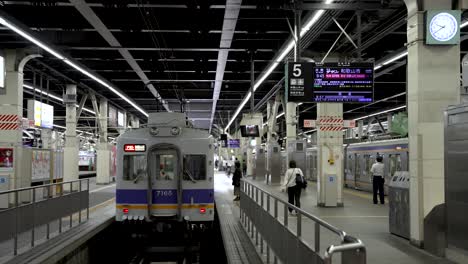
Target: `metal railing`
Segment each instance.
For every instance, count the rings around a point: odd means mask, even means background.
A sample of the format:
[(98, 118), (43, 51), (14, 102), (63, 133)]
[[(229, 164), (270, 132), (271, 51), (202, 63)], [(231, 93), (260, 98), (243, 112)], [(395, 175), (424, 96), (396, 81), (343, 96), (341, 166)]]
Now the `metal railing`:
[(53, 221), (58, 221), (58, 234), (62, 233), (63, 225), (63, 218), (68, 218), (70, 230), (73, 226), (73, 218), (74, 214), (78, 213), (78, 223), (82, 223), (82, 211), (86, 210), (86, 220), (89, 219), (89, 179), (81, 179), (72, 181), (55, 183), (23, 188), (16, 189), (0, 192), (0, 199), (8, 199), (8, 208), (0, 208), (0, 238), (0, 242), (13, 239), (13, 254), (18, 255), (18, 239), (20, 234), (30, 231), (31, 235), (30, 246), (34, 248), (36, 240), (36, 228), (46, 225), (45, 239), (50, 239), (51, 232), (50, 228)]
[[(241, 187), (240, 210), (240, 216), (242, 224), (251, 237), (260, 248), (260, 253), (264, 255), (264, 248), (266, 248), (266, 263), (270, 263), (272, 252), (273, 254), (273, 263), (277, 263), (279, 259), (283, 263), (332, 263), (332, 258), (335, 253), (341, 252), (341, 263), (349, 263), (366, 264), (366, 251), (365, 246), (360, 240), (349, 235), (328, 223), (313, 215), (295, 206), (290, 204), (284, 199), (253, 184), (248, 180), (242, 179)], [(322, 257), (320, 253), (321, 247), (321, 230), (328, 230), (340, 241), (339, 245), (331, 245), (327, 247)], [(304, 239), (303, 224), (303, 220), (311, 220), (313, 225), (313, 247)], [(297, 214), (295, 230), (291, 230), (288, 217), (289, 213), (289, 209), (295, 210)], [(279, 217), (278, 208), (280, 203), (284, 209), (283, 221)], [(259, 244), (259, 234), (260, 236), (260, 246)]]

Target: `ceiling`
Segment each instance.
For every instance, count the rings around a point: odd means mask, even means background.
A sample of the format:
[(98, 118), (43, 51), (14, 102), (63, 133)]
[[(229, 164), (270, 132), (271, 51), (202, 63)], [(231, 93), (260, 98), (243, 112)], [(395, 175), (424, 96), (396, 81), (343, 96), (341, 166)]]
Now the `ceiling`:
[[(291, 1), (271, 0), (177, 0), (155, 1), (125, 0), (107, 0), (31, 1), (0, 1), (1, 11), (31, 30), (39, 38), (45, 42), (53, 45), (124, 92), (147, 112), (164, 110), (162, 99), (172, 111), (186, 111), (197, 127), (208, 129), (213, 126), (224, 128), (250, 88), (251, 68), (251, 58), (254, 62), (254, 76), (256, 80), (269, 65), (291, 35), (290, 27), (294, 22), (294, 12), (285, 5)], [(403, 48), (406, 41), (406, 9), (403, 0), (361, 0), (367, 8), (361, 11), (362, 61), (378, 61)], [(49, 89), (52, 93), (62, 94), (66, 83), (74, 82), (79, 84), (81, 95), (91, 90), (108, 99), (114, 105), (145, 120), (145, 116), (116, 95), (86, 76), (43, 52), (44, 57), (32, 60), (25, 71), (25, 82)], [(404, 105), (406, 101), (406, 69), (403, 58), (376, 72), (374, 104), (364, 107), (354, 104), (344, 104), (345, 118), (354, 118), (383, 109)], [(346, 30), (354, 42), (358, 42), (357, 16), (355, 10), (330, 10), (304, 35), (302, 56), (320, 60), (342, 32), (331, 19), (336, 19)], [(341, 36), (328, 58), (351, 61), (359, 58), (359, 52), (345, 36)], [(41, 51), (29, 42), (6, 28), (0, 28), (0, 47), (5, 48), (26, 48), (31, 51)], [(259, 103), (284, 75), (284, 67), (281, 63), (255, 92), (255, 104)], [(306, 103), (300, 106), (301, 118), (315, 118), (315, 105)], [(55, 116), (65, 116), (64, 108), (57, 104)], [(95, 127), (94, 120), (82, 119), (81, 125)], [(313, 14), (314, 10), (303, 10), (302, 16), (303, 21)], [(356, 4), (354, 0), (333, 1), (338, 4)], [(310, 4), (323, 4), (318, 1), (303, 1)], [(262, 105), (259, 110), (265, 112), (266, 105)], [(237, 127), (239, 116), (231, 129)], [(64, 120), (57, 120), (57, 124), (64, 124)], [(393, 97), (381, 102), (377, 101), (389, 97)], [(241, 111), (250, 111), (248, 106)], [(93, 109), (89, 101), (86, 106)], [(28, 99), (34, 95), (24, 95)], [(219, 91), (219, 96), (213, 91)]]

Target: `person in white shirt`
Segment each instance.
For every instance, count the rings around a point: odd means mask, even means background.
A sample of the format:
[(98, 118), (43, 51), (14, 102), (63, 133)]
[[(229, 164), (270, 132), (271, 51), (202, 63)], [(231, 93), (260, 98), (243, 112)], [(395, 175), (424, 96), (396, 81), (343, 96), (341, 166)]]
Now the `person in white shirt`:
[(379, 155), (376, 159), (377, 162), (373, 164), (370, 171), (373, 177), (373, 200), (374, 204), (378, 203), (377, 197), (377, 193), (379, 193), (379, 196), (381, 204), (384, 204), (384, 169), (383, 158)]
[[(303, 178), (303, 173), (301, 169), (300, 168), (296, 168), (296, 163), (293, 159), (289, 163), (289, 168), (286, 172), (284, 177), (284, 181), (282, 185), (283, 190), (286, 189), (288, 194), (288, 202), (293, 205), (300, 208), (300, 205), (301, 187), (296, 185), (296, 174), (300, 174)], [(294, 214), (292, 208), (288, 208), (290, 214)]]

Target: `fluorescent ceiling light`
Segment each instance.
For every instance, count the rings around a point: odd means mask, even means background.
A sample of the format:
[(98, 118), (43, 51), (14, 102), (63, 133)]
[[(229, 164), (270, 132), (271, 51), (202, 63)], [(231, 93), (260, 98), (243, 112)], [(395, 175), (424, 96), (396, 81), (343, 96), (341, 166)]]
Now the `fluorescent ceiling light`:
[(282, 116), (286, 114), (283, 112), (279, 114), (275, 117), (278, 118)]
[(468, 20), (465, 20), (465, 22), (464, 20), (460, 26), (460, 28), (463, 28), (467, 26), (468, 24)]
[(103, 86), (107, 88), (134, 107), (137, 110), (147, 117), (148, 117), (148, 113), (140, 107), (129, 98), (115, 89), (115, 88), (108, 84), (103, 80), (88, 71), (77, 65), (68, 58), (67, 58), (40, 41), (4, 19), (4, 18), (0, 17), (0, 24), (2, 24), (18, 34), (33, 43), (60, 60), (64, 61), (64, 62), (97, 82)]
[(66, 129), (66, 127), (54, 124), (52, 125), (55, 127), (57, 127), (62, 129)]
[(387, 65), (402, 58), (407, 56), (408, 54), (408, 52), (406, 51), (404, 52), (403, 52), (387, 60), (382, 63), (383, 66)]
[[(264, 82), (280, 63), (294, 47), (295, 42), (293, 37), (288, 39), (287, 44), (284, 49), (280, 51), (279, 55), (274, 59), (272, 63), (267, 69), (254, 84), (254, 91)], [(325, 12), (325, 10), (317, 10), (311, 17), (303, 26), (300, 31), (300, 36), (303, 37), (322, 16)], [(250, 98), (251, 94), (249, 91), (249, 93), (238, 107), (235, 113), (230, 120), (225, 128), (226, 131), (237, 117), (241, 110), (245, 105), (247, 101)], [(324, 4), (331, 4), (334, 0), (326, 0)]]
[(386, 113), (395, 111), (406, 108), (406, 105), (398, 107), (391, 109), (390, 109), (376, 113), (368, 115), (354, 119), (355, 121), (363, 119), (374, 116)]
[[(23, 87), (28, 89), (33, 90), (33, 89), (37, 92), (41, 93), (46, 96), (48, 97), (56, 100), (63, 103), (63, 99), (57, 96), (50, 93), (48, 93), (38, 88), (33, 88), (32, 86), (25, 84), (23, 84)], [(83, 107), (83, 111), (89, 112), (90, 113), (94, 115), (96, 115), (97, 114), (93, 111), (85, 107)], [(77, 103), (76, 105), (77, 109), (79, 106)]]

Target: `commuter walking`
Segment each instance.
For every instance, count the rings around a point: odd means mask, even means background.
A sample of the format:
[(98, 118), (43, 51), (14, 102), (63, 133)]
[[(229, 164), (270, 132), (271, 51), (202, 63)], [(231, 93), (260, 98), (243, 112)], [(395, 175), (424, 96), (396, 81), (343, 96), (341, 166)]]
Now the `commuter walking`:
[[(296, 167), (296, 163), (293, 159), (289, 163), (289, 168), (286, 172), (284, 177), (283, 188), (283, 192), (286, 188), (288, 195), (288, 202), (293, 205), (300, 208), (300, 201), (301, 191), (305, 184), (305, 180), (301, 169)], [(294, 215), (292, 208), (288, 208), (290, 215)]]
[(377, 196), (377, 192), (379, 195), (381, 205), (382, 204), (384, 204), (384, 173), (384, 169), (383, 158), (379, 155), (376, 159), (376, 161), (372, 166), (370, 171), (373, 177), (372, 176), (373, 188), (373, 203), (376, 204), (378, 203)]
[(232, 184), (234, 187), (234, 197), (235, 195), (234, 201), (239, 201), (240, 199), (240, 181), (242, 177), (242, 174), (240, 166), (241, 166), (240, 162), (236, 160), (235, 165), (235, 170), (233, 174), (232, 183)]

